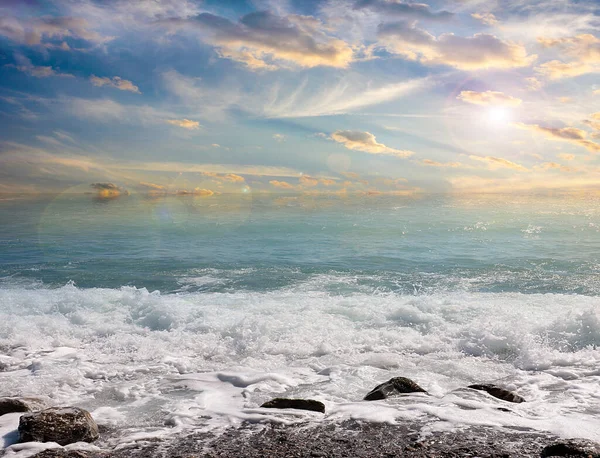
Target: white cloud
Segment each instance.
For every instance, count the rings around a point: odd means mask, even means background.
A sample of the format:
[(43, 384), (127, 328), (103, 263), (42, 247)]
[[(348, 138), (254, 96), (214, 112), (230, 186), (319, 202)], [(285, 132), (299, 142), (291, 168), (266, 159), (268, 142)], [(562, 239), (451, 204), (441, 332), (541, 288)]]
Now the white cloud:
[(347, 113), (366, 107), (375, 105), (397, 99), (409, 94), (413, 94), (426, 87), (429, 82), (428, 78), (410, 80), (399, 83), (377, 85), (369, 81), (361, 81), (350, 76), (330, 85), (320, 83), (318, 87), (309, 86), (308, 79), (292, 88), (278, 83), (273, 84), (269, 95), (261, 94), (255, 104), (262, 103), (263, 108), (258, 112), (267, 117), (276, 118), (320, 116)]
[(458, 99), (464, 102), (477, 105), (490, 106), (499, 106), (514, 107), (518, 106), (522, 103), (521, 99), (513, 97), (497, 91), (487, 91), (483, 92), (471, 91), (461, 91), (457, 98)]
[(491, 26), (495, 25), (499, 22), (498, 21), (494, 14), (490, 13), (472, 13), (471, 16), (472, 17), (477, 20), (486, 25), (490, 25)]
[(335, 141), (344, 145), (347, 149), (365, 152), (373, 154), (382, 154), (405, 158), (415, 154), (411, 151), (394, 149), (376, 141), (376, 137), (369, 132), (344, 130), (340, 130), (331, 134), (331, 138)]
[(399, 22), (379, 24), (378, 35), (380, 40), (390, 52), (403, 56), (407, 59), (418, 61), (427, 65), (446, 65), (465, 70), (472, 70), (496, 68), (508, 68), (525, 67), (531, 65), (538, 56), (528, 55), (524, 46), (518, 43), (502, 40), (493, 35), (481, 33), (476, 34), (471, 37), (460, 37), (448, 32), (437, 37), (422, 29), (417, 28), (415, 23)]
[(589, 73), (595, 73), (600, 72), (600, 39), (591, 34), (582, 34), (577, 36), (565, 37), (556, 39), (543, 37), (538, 38), (538, 42), (543, 46), (547, 48), (560, 48), (571, 61), (565, 62), (558, 60), (554, 60), (543, 63), (534, 70), (540, 74), (554, 80), (570, 77), (574, 77)]
[(470, 155), (469, 158), (476, 161), (482, 162), (488, 165), (489, 168), (493, 170), (500, 168), (507, 168), (516, 170), (521, 171), (527, 171), (527, 168), (526, 168), (520, 164), (513, 162), (503, 158), (491, 156), (482, 156)]

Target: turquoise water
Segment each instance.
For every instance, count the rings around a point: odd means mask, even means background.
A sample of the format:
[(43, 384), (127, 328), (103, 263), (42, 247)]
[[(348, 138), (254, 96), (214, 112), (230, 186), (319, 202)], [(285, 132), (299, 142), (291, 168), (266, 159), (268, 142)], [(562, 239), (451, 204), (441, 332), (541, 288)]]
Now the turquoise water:
[(474, 197), (377, 197), (344, 199), (303, 197), (271, 198), (262, 196), (170, 197), (154, 199), (129, 195), (113, 200), (99, 200), (87, 195), (60, 195), (49, 198), (0, 200), (0, 276), (6, 281), (35, 280), (53, 288), (71, 281), (81, 288), (97, 287), (112, 288), (129, 285), (167, 293), (181, 291), (267, 291), (289, 286), (323, 273), (340, 279), (327, 284), (327, 289), (341, 294), (371, 290), (397, 292), (407, 294), (445, 290), (541, 293), (551, 292), (596, 295), (600, 292), (600, 199), (593, 197), (526, 197), (504, 196)]

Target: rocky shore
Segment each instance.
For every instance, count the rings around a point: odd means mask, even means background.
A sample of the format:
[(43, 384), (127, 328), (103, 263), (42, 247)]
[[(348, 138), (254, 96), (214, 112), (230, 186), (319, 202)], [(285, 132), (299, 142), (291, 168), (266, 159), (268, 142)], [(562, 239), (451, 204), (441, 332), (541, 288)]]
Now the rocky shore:
[(565, 457), (600, 458), (600, 446), (584, 441), (567, 441), (537, 433), (486, 428), (471, 428), (458, 432), (437, 433), (423, 438), (421, 433), (424, 423), (415, 422), (395, 424), (369, 423), (349, 420), (341, 423), (311, 424), (289, 426), (275, 425), (245, 425), (239, 428), (230, 428), (221, 434), (201, 433), (191, 434), (163, 442), (147, 442), (118, 450), (102, 452), (68, 451), (59, 449), (49, 450), (36, 454), (34, 458), (340, 458), (344, 457), (383, 458), (401, 457), (412, 458), (524, 458)]
[[(362, 457), (452, 458), (472, 457), (484, 458), (571, 457), (600, 458), (600, 445), (585, 440), (566, 440), (536, 431), (517, 428), (466, 427), (460, 430), (431, 432), (427, 427), (431, 421), (399, 421), (393, 424), (368, 422), (353, 420), (296, 423), (292, 425), (247, 423), (237, 428), (230, 428), (220, 432), (200, 432), (183, 434), (165, 439), (145, 440), (113, 449), (111, 438), (118, 436), (118, 431), (99, 427), (88, 411), (75, 407), (49, 407), (39, 398), (0, 398), (0, 419), (7, 415), (18, 417), (18, 431), (8, 431), (2, 439), (14, 444), (0, 452), (0, 456), (9, 456), (15, 452), (38, 458), (260, 458)], [(395, 377), (375, 387), (364, 397), (365, 401), (381, 400), (410, 393), (428, 393), (409, 378)], [(265, 403), (260, 407), (272, 409), (299, 409), (325, 414), (325, 405), (316, 400), (276, 398)], [(476, 384), (468, 388), (482, 391), (509, 404), (527, 402), (524, 398), (499, 386), (488, 384)]]

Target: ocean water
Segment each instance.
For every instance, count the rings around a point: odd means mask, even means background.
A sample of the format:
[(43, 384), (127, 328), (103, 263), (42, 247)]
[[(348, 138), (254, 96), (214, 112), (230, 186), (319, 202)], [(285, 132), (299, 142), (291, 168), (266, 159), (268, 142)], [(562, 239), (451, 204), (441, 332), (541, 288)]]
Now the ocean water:
[[(219, 428), (244, 422), (314, 422), (353, 418), (384, 422), (415, 418), (427, 422), (427, 431), (485, 425), (600, 440), (600, 198), (591, 195), (543, 196), (324, 197), (246, 195), (205, 197), (158, 197), (131, 195), (109, 200), (69, 193), (42, 198), (2, 197), (0, 205), (0, 394), (47, 396), (53, 404), (77, 405), (89, 409), (100, 424), (119, 429), (113, 445), (176, 434), (184, 430)], [(417, 394), (378, 402), (360, 401), (371, 388), (394, 376), (411, 377), (432, 395)], [(260, 409), (259, 405), (275, 396), (306, 397), (325, 402), (327, 414)], [(509, 404), (464, 386), (487, 382), (502, 384), (528, 399), (525, 404)], [(15, 418), (0, 420), (0, 435), (8, 447)], [(9, 456), (25, 456), (31, 452), (8, 448)]]

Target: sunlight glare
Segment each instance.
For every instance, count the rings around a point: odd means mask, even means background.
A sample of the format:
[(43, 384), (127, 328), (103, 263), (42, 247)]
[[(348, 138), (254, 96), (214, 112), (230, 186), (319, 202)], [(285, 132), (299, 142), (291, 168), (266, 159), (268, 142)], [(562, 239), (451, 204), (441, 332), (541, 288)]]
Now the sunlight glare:
[(491, 107), (488, 112), (488, 121), (492, 124), (496, 126), (504, 125), (510, 121), (510, 111), (505, 107)]

